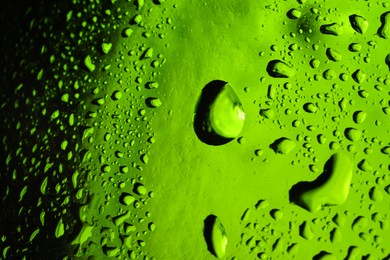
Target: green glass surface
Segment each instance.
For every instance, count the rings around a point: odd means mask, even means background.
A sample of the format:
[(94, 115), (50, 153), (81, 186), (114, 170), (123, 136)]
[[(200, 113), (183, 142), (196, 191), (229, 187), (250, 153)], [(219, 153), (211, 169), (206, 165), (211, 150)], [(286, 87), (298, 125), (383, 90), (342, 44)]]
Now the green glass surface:
[(0, 161), (0, 259), (223, 259), (236, 260), (259, 259), (347, 259), (390, 260), (390, 2), (357, 0), (106, 0), (31, 1), (21, 0), (1, 4), (0, 99), (1, 156)]

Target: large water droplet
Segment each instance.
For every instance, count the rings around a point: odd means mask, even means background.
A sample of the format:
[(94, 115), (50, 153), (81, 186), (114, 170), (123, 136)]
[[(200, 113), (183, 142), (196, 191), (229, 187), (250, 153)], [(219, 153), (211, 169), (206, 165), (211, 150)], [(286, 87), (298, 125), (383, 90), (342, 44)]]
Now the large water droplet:
[(216, 80), (211, 82), (204, 87), (200, 98), (197, 105), (194, 123), (194, 128), (198, 138), (203, 142), (212, 145), (219, 145), (227, 143), (237, 137), (240, 133), (243, 127), (245, 119), (245, 114), (240, 100), (231, 86), (225, 82), (218, 80)]
[(225, 229), (219, 219), (219, 218), (214, 215), (210, 215), (205, 219), (204, 224), (204, 235), (208, 248), (209, 251), (214, 255), (219, 258), (221, 258), (225, 255), (227, 243), (228, 242), (226, 234)]
[(298, 205), (312, 212), (318, 211), (322, 206), (329, 205), (339, 205), (345, 202), (349, 193), (350, 184), (351, 182), (353, 165), (348, 156), (342, 153), (337, 153), (332, 155), (325, 165), (323, 173), (315, 180), (311, 182), (301, 182), (293, 186), (290, 192), (290, 201), (294, 202)]

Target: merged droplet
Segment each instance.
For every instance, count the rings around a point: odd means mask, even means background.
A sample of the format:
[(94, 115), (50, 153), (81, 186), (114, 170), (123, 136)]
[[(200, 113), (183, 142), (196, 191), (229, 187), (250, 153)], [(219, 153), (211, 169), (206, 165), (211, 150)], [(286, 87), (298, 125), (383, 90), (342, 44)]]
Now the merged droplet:
[(383, 38), (386, 39), (388, 39), (390, 36), (390, 11), (383, 13), (380, 18), (381, 22), (381, 25), (379, 29), (378, 30), (378, 35)]
[(337, 153), (332, 155), (325, 165), (323, 173), (315, 180), (311, 182), (302, 182), (294, 185), (290, 191), (290, 200), (300, 206), (312, 212), (318, 211), (322, 206), (329, 205), (339, 205), (345, 202), (348, 196), (352, 175), (353, 164), (348, 156), (342, 153)]
[(241, 132), (244, 125), (245, 115), (241, 102), (233, 89), (230, 85), (223, 81), (215, 80), (206, 85), (203, 90), (196, 109), (194, 124), (195, 131), (199, 139), (203, 142), (212, 145), (219, 145), (227, 143), (237, 137)]

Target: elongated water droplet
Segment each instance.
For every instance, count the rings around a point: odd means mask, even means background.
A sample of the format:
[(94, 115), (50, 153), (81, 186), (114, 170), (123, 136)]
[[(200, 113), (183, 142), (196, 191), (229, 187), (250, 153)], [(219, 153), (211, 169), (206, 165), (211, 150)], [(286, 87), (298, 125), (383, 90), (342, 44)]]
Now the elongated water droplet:
[(342, 32), (342, 27), (337, 23), (332, 23), (330, 24), (322, 25), (320, 28), (321, 33), (329, 35), (339, 36)]
[(390, 53), (386, 55), (388, 56), (385, 57), (385, 63), (388, 67), (390, 72)]
[(225, 229), (219, 219), (219, 218), (214, 215), (210, 215), (205, 219), (204, 224), (204, 235), (208, 248), (209, 251), (214, 255), (219, 258), (221, 258), (225, 255), (227, 243), (228, 242)]
[(379, 29), (378, 30), (378, 35), (383, 38), (386, 39), (388, 39), (390, 36), (390, 11), (383, 13), (380, 18), (381, 22), (381, 25)]
[(294, 76), (295, 75), (295, 71), (294, 70), (291, 66), (284, 62), (279, 60), (273, 60), (269, 62), (267, 66), (267, 71), (270, 76), (276, 78), (289, 78)]

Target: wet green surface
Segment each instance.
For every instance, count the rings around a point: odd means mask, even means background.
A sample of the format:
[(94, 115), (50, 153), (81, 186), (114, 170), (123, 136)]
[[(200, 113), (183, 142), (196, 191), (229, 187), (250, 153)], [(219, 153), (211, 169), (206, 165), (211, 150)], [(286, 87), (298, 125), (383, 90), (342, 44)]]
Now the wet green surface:
[(0, 258), (77, 259), (236, 259), (389, 259), (390, 169), (390, 41), (390, 4), (385, 1), (182, 1), (75, 1), (24, 3), (2, 12), (1, 21), (7, 30), (2, 36), (0, 111), (2, 138), (1, 176)]

